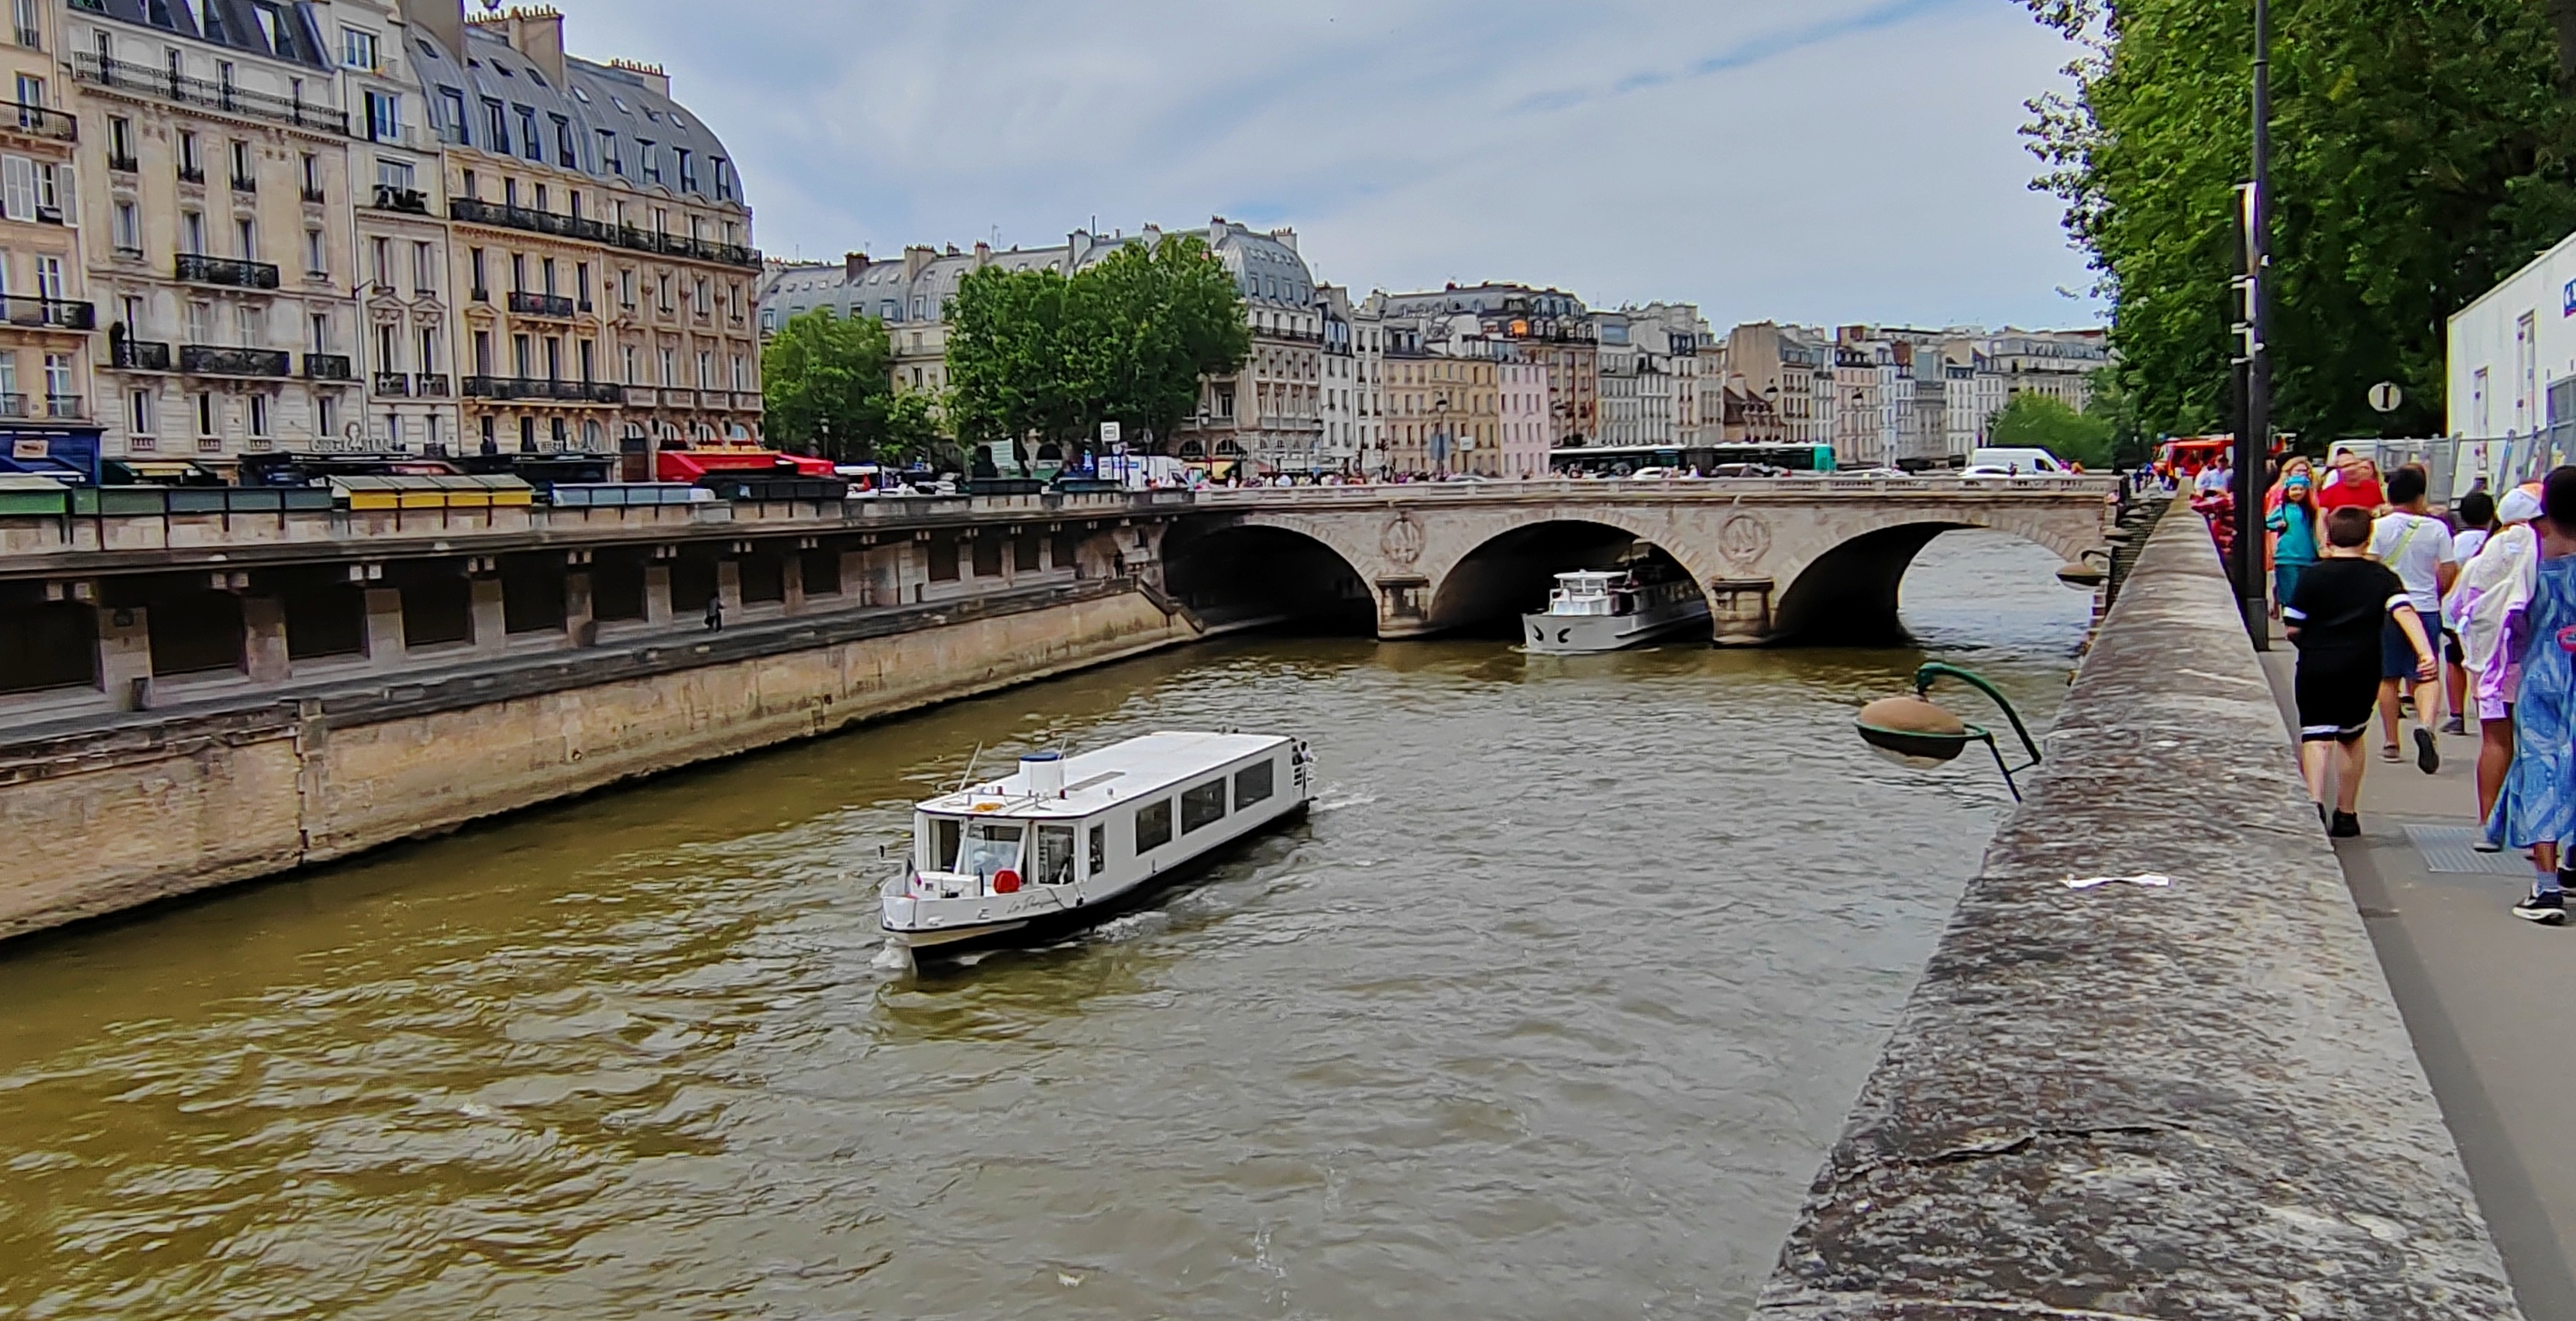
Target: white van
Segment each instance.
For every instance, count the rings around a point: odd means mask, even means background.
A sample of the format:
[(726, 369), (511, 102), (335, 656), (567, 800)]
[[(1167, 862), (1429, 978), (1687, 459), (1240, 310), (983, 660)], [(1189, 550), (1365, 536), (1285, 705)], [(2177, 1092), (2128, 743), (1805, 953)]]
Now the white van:
[(2068, 474), (2071, 470), (2046, 449), (2035, 447), (2008, 447), (2004, 448), (1979, 448), (1972, 450), (1968, 465), (1970, 469), (1992, 469), (2015, 475)]

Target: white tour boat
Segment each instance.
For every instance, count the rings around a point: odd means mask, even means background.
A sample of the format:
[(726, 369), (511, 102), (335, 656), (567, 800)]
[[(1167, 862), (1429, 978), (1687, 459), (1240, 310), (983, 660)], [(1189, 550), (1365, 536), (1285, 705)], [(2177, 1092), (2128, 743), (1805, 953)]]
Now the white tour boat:
[(997, 939), (1033, 940), (1103, 919), (1153, 892), (1225, 846), (1306, 810), (1311, 794), (1310, 756), (1303, 742), (1283, 736), (1200, 732), (1156, 732), (1071, 758), (1052, 752), (1022, 757), (1017, 774), (916, 803), (911, 856), (881, 892), (882, 926), (895, 946), (948, 952)]
[(1648, 560), (1609, 570), (1584, 570), (1558, 574), (1546, 610), (1523, 615), (1529, 652), (1559, 654), (1612, 651), (1705, 624), (1711, 614), (1705, 596), (1690, 578), (1672, 573)]

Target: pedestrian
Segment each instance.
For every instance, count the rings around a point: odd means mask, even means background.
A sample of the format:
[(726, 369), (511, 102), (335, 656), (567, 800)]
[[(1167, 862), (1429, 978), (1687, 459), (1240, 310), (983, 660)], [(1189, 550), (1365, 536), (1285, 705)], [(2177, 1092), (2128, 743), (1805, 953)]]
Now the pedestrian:
[(704, 629), (710, 633), (719, 632), (723, 625), (723, 607), (721, 594), (710, 594), (704, 614)]
[(2300, 723), (2300, 760), (2308, 786), (2331, 838), (2358, 836), (2357, 797), (2366, 762), (2361, 745), (2382, 680), (2382, 629), (2395, 626), (2417, 653), (2419, 677), (2429, 681), (2436, 673), (2433, 649), (2403, 584), (2391, 570), (2366, 555), (2373, 528), (2368, 513), (2344, 508), (2325, 518), (2327, 543), (2321, 560), (2300, 574), (2297, 594), (2284, 609), (2285, 629), (2298, 650), (2293, 693)]
[(2318, 560), (2323, 540), (2319, 526), (2320, 514), (2314, 501), (2311, 477), (2303, 470), (2289, 474), (2279, 488), (2279, 502), (2267, 515), (2275, 580), (2275, 608), (2294, 598), (2301, 572)]
[[(2512, 702), (2520, 681), (2519, 650), (2539, 549), (2534, 523), (2542, 509), (2537, 483), (2507, 492), (2494, 509), (2502, 527), (2479, 546), (2476, 554), (2465, 561), (2460, 579), (2446, 605), (2458, 613), (2463, 665), (2470, 677), (2470, 699), (2479, 721), (2480, 746), (2475, 775), (2480, 821), (2489, 824), (2505, 776), (2513, 759), (2515, 741)], [(2490, 826), (2471, 847), (2481, 852), (2501, 851), (2499, 833)]]
[(2388, 502), (2374, 462), (2349, 448), (2335, 451), (2331, 462), (2332, 470), (2317, 492), (2320, 508), (2328, 511), (2344, 507), (2359, 507), (2376, 516)]
[(2313, 468), (2308, 459), (2302, 456), (2292, 456), (2279, 466), (2277, 478), (2267, 490), (2266, 505), (2267, 513), (2280, 507), (2288, 483), (2294, 478), (2305, 478), (2313, 490), (2315, 479)]
[[(2375, 521), (2369, 545), (2370, 557), (2390, 568), (2404, 585), (2415, 613), (2426, 629), (2438, 628), (2443, 596), (2457, 576), (2457, 558), (2448, 526), (2426, 511), (2428, 476), (2419, 464), (2401, 466), (2385, 483), (2390, 509)], [(2417, 726), (2413, 733), (2418, 768), (2427, 775), (2438, 771), (2440, 759), (2435, 735), (2440, 695), (2438, 671), (2417, 675), (2414, 654), (2393, 624), (2383, 631), (2383, 684), (2379, 701), (2385, 760), (2400, 761), (2401, 698), (2411, 692)]]
[[(2457, 581), (2443, 593), (2441, 632), (2445, 667), (2445, 692), (2448, 715), (2441, 732), (2453, 735), (2465, 735), (2468, 672), (2459, 631), (2463, 595)], [(2483, 490), (2473, 489), (2455, 506), (2453, 539), (2455, 559), (2464, 572), (2496, 528), (2496, 501)]]
[(2231, 460), (2225, 450), (2221, 450), (2213, 458), (2194, 478), (2193, 489), (2196, 498), (2206, 499), (2231, 490), (2232, 475), (2230, 467)]
[(2576, 840), (2576, 467), (2561, 466), (2544, 478), (2538, 531), (2539, 557), (2531, 572), (2532, 589), (2519, 633), (2521, 670), (2512, 710), (2515, 747), (2490, 826), (2508, 846), (2530, 849), (2536, 876), (2530, 893), (2513, 908), (2516, 917), (2554, 926), (2566, 921), (2562, 865), (2567, 844)]

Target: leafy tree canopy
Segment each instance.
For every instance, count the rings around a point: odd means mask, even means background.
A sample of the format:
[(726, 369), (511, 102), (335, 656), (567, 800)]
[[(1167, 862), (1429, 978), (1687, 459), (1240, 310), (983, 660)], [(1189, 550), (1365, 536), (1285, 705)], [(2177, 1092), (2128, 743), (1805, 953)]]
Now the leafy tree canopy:
[(2112, 424), (2101, 417), (2079, 412), (2054, 397), (2032, 392), (2016, 393), (1989, 423), (1987, 445), (2002, 448), (2037, 447), (2047, 450), (2061, 460), (2077, 463), (2094, 472), (2113, 470), (2116, 459)]
[[(2576, 125), (2558, 33), (2576, 13), (2572, 0), (2277, 0), (2271, 5), (2274, 112), (2272, 334), (2276, 425), (2322, 442), (2336, 436), (2435, 433), (2442, 429), (2446, 317), (2576, 227)], [(2239, 257), (2234, 187), (2251, 169), (2251, 5), (2179, 0), (2026, 0), (2035, 14), (2088, 49), (2072, 67), (2076, 93), (2033, 101), (2032, 148), (2050, 167), (2037, 185), (2066, 199), (2068, 230), (2090, 250), (2113, 316), (2120, 377), (2140, 431), (2154, 435), (2228, 429)], [(2408, 405), (2385, 418), (2367, 408), (2367, 389), (2382, 379), (2404, 386)]]
[(908, 460), (921, 456), (938, 442), (933, 401), (920, 393), (900, 391), (891, 383), (891, 343), (882, 323), (870, 317), (842, 318), (826, 307), (790, 317), (762, 351), (766, 411), (765, 429), (772, 442), (805, 448), (841, 461)]

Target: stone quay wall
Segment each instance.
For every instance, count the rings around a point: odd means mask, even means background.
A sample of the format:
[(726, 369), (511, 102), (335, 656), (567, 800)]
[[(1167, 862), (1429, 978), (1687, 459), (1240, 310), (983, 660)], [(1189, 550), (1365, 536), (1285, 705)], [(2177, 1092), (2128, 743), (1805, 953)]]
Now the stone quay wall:
[(85, 731), (0, 743), (0, 834), (11, 856), (0, 874), (0, 938), (332, 859), (633, 778), (1143, 653), (1200, 637), (1196, 623), (1130, 582), (1112, 582), (993, 600), (791, 623), (564, 657), (535, 666), (418, 680), (193, 715), (130, 715)]
[[(2520, 1317), (2498, 1253), (2353, 901), (2286, 749), (2288, 737), (2199, 517), (2177, 506), (2151, 536), (2064, 704), (2030, 797), (2004, 821), (1817, 1180), (1754, 1314), (1758, 1321), (2009, 1321), (2024, 1318), (2201, 1321)], [(2168, 876), (2165, 887), (2119, 880), (2077, 889), (2070, 878)]]

